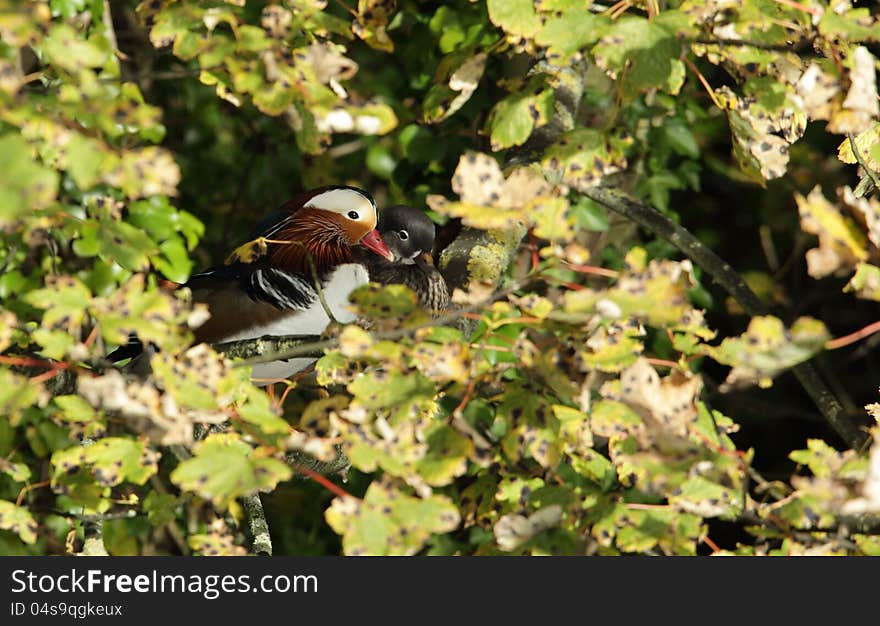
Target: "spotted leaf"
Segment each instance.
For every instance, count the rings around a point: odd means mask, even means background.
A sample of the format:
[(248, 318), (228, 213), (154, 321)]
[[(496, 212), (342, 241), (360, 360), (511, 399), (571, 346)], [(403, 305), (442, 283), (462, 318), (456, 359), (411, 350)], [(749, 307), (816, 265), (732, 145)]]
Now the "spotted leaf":
[(28, 544), (32, 544), (36, 542), (37, 538), (37, 524), (30, 512), (25, 508), (16, 505), (11, 502), (4, 500), (0, 500), (0, 528), (11, 531), (17, 534), (22, 541)]
[(279, 481), (287, 480), (291, 475), (291, 469), (283, 462), (266, 454), (266, 449), (254, 449), (236, 434), (212, 434), (195, 446), (193, 458), (182, 462), (171, 474), (171, 480), (181, 488), (193, 492), (221, 507), (226, 507), (238, 497), (258, 491), (272, 490)]
[(332, 529), (342, 536), (343, 550), (347, 556), (361, 556), (411, 555), (419, 551), (432, 534), (448, 532), (456, 528), (460, 521), (460, 514), (450, 499), (445, 496), (435, 495), (422, 499), (410, 496), (390, 484), (374, 482), (368, 488), (363, 500), (347, 497), (339, 497), (334, 499), (324, 516)]

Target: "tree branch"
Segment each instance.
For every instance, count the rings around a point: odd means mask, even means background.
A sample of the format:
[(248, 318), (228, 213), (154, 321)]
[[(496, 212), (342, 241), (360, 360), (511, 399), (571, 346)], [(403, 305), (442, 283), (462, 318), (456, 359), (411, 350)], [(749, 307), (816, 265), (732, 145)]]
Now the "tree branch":
[[(768, 311), (763, 303), (734, 269), (683, 227), (673, 222), (651, 207), (636, 201), (617, 189), (602, 187), (595, 187), (582, 190), (584, 195), (613, 211), (620, 214), (673, 244), (695, 263), (709, 273), (715, 281), (731, 295), (750, 316), (766, 315)], [(802, 386), (817, 406), (828, 423), (848, 445), (858, 450), (868, 439), (867, 434), (848, 418), (844, 408), (810, 363), (804, 362), (793, 366), (792, 370)]]
[(880, 191), (880, 178), (876, 172), (868, 165), (861, 154), (854, 136), (853, 133), (848, 133), (848, 138), (854, 157), (874, 186), (874, 189)]
[[(87, 519), (83, 521), (84, 537), (84, 542), (82, 550), (77, 554), (81, 556), (109, 556), (103, 541), (103, 520), (99, 519)], [(95, 443), (93, 439), (84, 438), (80, 444), (84, 447), (88, 447)]]
[[(441, 252), (438, 266), (450, 290), (460, 287), (465, 287), (473, 280), (483, 280), (497, 286), (503, 274), (510, 265), (527, 230), (522, 224), (516, 224), (508, 229), (488, 231), (465, 227), (452, 243)], [(553, 76), (556, 100), (554, 114), (548, 123), (535, 130), (524, 145), (508, 153), (507, 164), (530, 161), (532, 155), (538, 154), (568, 131), (574, 129), (579, 102), (583, 94), (585, 72), (584, 61), (576, 61), (570, 67), (559, 68), (542, 61), (534, 66), (530, 73), (546, 73)]]
[[(229, 342), (231, 344), (240, 344), (240, 350), (243, 354), (250, 350), (250, 344), (261, 344), (262, 354), (233, 363), (236, 368), (262, 363), (299, 357), (320, 357), (324, 350), (336, 348), (340, 344), (336, 338), (318, 341), (309, 341), (309, 336), (265, 336), (260, 338)], [(467, 313), (478, 310), (497, 300), (504, 298), (521, 287), (517, 282), (501, 290), (494, 292), (492, 296), (478, 303), (457, 309), (443, 316), (437, 317), (427, 322), (408, 327), (373, 333), (372, 338), (378, 341), (393, 341), (414, 335), (419, 331), (431, 327), (448, 325), (455, 322)], [(215, 348), (220, 349), (227, 344), (218, 344)], [(283, 348), (284, 344), (291, 347)]]
[(272, 544), (268, 525), (262, 503), (258, 492), (244, 497), (243, 496), (242, 501), (248, 522), (251, 535), (253, 539), (251, 551), (254, 555), (261, 556), (272, 556)]
[(223, 353), (229, 358), (253, 359), (259, 357), (267, 357), (270, 361), (275, 359), (276, 355), (297, 348), (306, 348), (309, 352), (301, 356), (311, 356), (320, 357), (324, 350), (317, 347), (323, 343), (318, 335), (295, 335), (281, 336), (265, 335), (261, 337), (213, 344), (215, 350)]

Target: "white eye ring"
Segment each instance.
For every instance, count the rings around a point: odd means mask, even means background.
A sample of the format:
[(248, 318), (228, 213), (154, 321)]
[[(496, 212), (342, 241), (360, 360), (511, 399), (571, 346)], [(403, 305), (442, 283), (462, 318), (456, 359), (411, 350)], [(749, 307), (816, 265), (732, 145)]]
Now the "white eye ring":
[(409, 237), (408, 233), (406, 230), (402, 230), (398, 232), (398, 234), (401, 240), (407, 240)]
[(347, 217), (353, 220), (358, 220), (360, 216), (359, 215), (356, 211), (352, 210), (347, 213)]

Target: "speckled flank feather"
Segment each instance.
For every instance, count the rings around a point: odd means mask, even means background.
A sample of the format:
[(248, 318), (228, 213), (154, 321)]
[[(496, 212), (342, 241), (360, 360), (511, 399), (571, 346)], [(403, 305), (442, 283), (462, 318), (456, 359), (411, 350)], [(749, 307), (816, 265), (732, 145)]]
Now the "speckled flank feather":
[(369, 270), (371, 281), (386, 284), (404, 284), (416, 293), (421, 307), (434, 313), (441, 313), (449, 307), (449, 295), (446, 283), (442, 276), (433, 265), (430, 254), (434, 244), (435, 228), (430, 219), (421, 211), (413, 207), (402, 205), (398, 205), (384, 209), (379, 221), (378, 229), (383, 239), (394, 255), (394, 261), (390, 262), (374, 255), (365, 258), (365, 262)]

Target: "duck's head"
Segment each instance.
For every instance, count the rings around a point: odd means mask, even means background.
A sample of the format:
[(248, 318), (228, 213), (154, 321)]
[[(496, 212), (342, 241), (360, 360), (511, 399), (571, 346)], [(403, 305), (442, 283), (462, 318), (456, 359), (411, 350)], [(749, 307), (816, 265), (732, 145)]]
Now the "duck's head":
[(393, 263), (414, 264), (419, 257), (429, 259), (434, 245), (435, 235), (435, 227), (432, 221), (423, 212), (416, 208), (404, 205), (396, 205), (383, 210), (378, 223), (377, 229), (382, 239), (393, 256)]
[(352, 248), (359, 245), (390, 261), (395, 257), (376, 229), (378, 218), (375, 201), (368, 193), (358, 188), (346, 186), (329, 186), (310, 190), (298, 195), (286, 203), (270, 218), (268, 228), (260, 229), (271, 245), (269, 256), (273, 264), (290, 271), (309, 272), (307, 256), (311, 255), (317, 269), (321, 270), (352, 260)]

